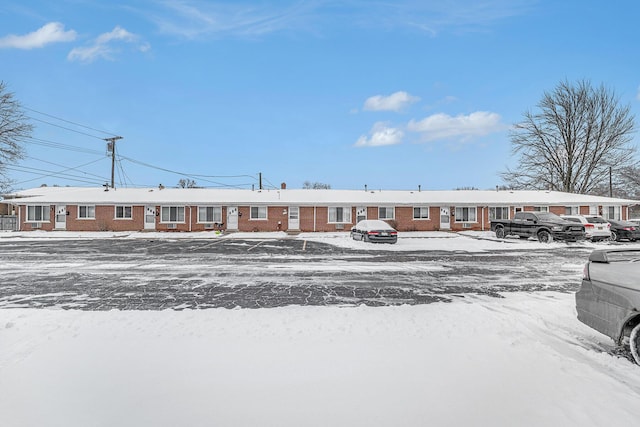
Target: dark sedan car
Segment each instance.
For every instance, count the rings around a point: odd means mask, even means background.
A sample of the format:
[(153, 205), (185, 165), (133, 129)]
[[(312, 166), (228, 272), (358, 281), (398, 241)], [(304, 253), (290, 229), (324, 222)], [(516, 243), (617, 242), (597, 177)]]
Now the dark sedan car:
[(608, 220), (611, 225), (610, 229), (611, 231), (611, 239), (616, 241), (625, 240), (633, 241), (640, 240), (640, 227), (632, 222), (626, 221)]
[(581, 287), (575, 295), (578, 320), (613, 339), (619, 346), (628, 345), (635, 361), (640, 365), (640, 250), (596, 250), (590, 255), (589, 260), (584, 269)]
[(389, 243), (393, 244), (397, 242), (397, 231), (382, 220), (362, 220), (355, 225), (351, 230), (351, 237), (355, 240), (361, 240), (366, 242), (385, 243)]

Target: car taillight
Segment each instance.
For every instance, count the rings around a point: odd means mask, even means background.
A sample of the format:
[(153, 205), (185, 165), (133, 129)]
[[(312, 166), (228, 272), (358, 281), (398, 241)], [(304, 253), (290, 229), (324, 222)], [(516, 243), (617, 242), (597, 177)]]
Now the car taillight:
[(585, 224), (585, 228), (594, 228), (594, 224)]
[(634, 231), (635, 229), (635, 227), (624, 227), (623, 230), (628, 231)]
[(586, 263), (583, 269), (583, 277), (582, 275), (583, 280), (590, 280), (589, 271), (589, 263)]
[(397, 231), (394, 231), (390, 232), (390, 235), (397, 235), (398, 234)]
[(368, 231), (367, 234), (370, 235), (377, 235), (380, 233), (377, 231)]

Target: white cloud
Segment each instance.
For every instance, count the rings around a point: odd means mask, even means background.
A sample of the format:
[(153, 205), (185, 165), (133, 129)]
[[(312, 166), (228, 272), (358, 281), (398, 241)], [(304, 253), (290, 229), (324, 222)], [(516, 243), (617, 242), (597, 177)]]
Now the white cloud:
[(250, 4), (230, 1), (224, 2), (196, 2), (188, 0), (181, 1), (161, 1), (162, 9), (150, 14), (145, 10), (140, 12), (155, 22), (163, 33), (172, 34), (191, 39), (209, 36), (218, 37), (244, 37), (253, 38), (280, 31), (294, 29), (302, 29), (309, 30), (308, 18), (313, 15), (318, 7), (315, 2), (294, 2), (290, 4), (279, 4), (275, 2), (268, 4)]
[(156, 0), (150, 3), (160, 6), (156, 8), (137, 8), (140, 15), (155, 22), (161, 32), (188, 38), (221, 38), (228, 37), (255, 38), (282, 31), (303, 31), (321, 35), (333, 33), (336, 28), (353, 28), (386, 32), (405, 28), (434, 37), (443, 32), (454, 32), (485, 31), (497, 22), (525, 14), (535, 5), (536, 0), (504, 0), (448, 2), (405, 0), (387, 2), (359, 0), (351, 0), (336, 13), (335, 2), (323, 0), (287, 0), (260, 2), (242, 2), (230, 0), (211, 1), (193, 0)]
[(136, 50), (143, 52), (149, 51), (150, 46), (148, 43), (140, 41), (140, 37), (130, 32), (119, 26), (117, 26), (110, 32), (102, 34), (95, 39), (91, 45), (84, 47), (73, 48), (67, 57), (71, 62), (77, 60), (81, 62), (89, 63), (99, 58), (110, 60), (114, 59), (116, 53), (120, 51), (115, 42), (120, 42), (134, 45)]
[(397, 145), (401, 143), (404, 136), (404, 132), (398, 128), (388, 127), (386, 122), (376, 122), (370, 132), (370, 137), (361, 136), (354, 145), (358, 147), (375, 146)]
[(406, 128), (411, 131), (421, 133), (424, 140), (429, 141), (441, 139), (455, 139), (463, 141), (503, 130), (506, 126), (501, 123), (501, 117), (496, 113), (480, 111), (465, 115), (459, 115), (454, 117), (441, 113), (433, 115), (419, 121), (411, 120)]
[(74, 30), (64, 31), (64, 25), (58, 22), (51, 22), (43, 26), (37, 30), (22, 36), (16, 35), (10, 35), (0, 38), (0, 48), (14, 48), (27, 50), (37, 48), (41, 48), (48, 44), (60, 42), (69, 42), (76, 39), (77, 34)]
[(369, 98), (365, 101), (364, 110), (371, 111), (400, 111), (406, 107), (420, 100), (419, 97), (409, 95), (407, 92), (399, 91), (387, 96), (377, 95)]

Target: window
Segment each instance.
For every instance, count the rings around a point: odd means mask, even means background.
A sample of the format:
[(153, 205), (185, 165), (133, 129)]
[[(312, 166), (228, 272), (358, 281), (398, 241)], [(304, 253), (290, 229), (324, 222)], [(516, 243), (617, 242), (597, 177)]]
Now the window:
[(455, 207), (455, 222), (476, 222), (476, 207)]
[(509, 218), (509, 207), (489, 207), (489, 220), (508, 220)]
[(32, 222), (50, 222), (50, 206), (27, 206), (27, 221)]
[(253, 220), (266, 220), (267, 218), (267, 208), (264, 206), (256, 207), (254, 206), (250, 208), (250, 219)]
[(161, 206), (161, 222), (184, 222), (185, 214), (185, 210), (184, 206)]
[(429, 219), (429, 207), (414, 207), (413, 210), (413, 219)]
[(378, 209), (379, 211), (378, 218), (382, 220), (386, 219), (389, 220), (393, 220), (395, 217), (395, 211), (394, 207), (379, 207)]
[(351, 207), (329, 207), (328, 214), (329, 212), (329, 223), (351, 223)]
[(548, 206), (534, 206), (533, 209), (534, 212), (549, 212), (549, 210)]
[(565, 208), (565, 215), (579, 215), (579, 206), (568, 206), (566, 207)]
[(620, 220), (621, 218), (621, 207), (619, 206), (603, 206), (603, 217), (606, 219)]
[(81, 219), (95, 219), (95, 206), (89, 205), (85, 206), (78, 206), (78, 218)]
[(118, 219), (132, 219), (132, 207), (130, 206), (116, 206), (115, 209), (115, 218)]
[(222, 223), (222, 207), (206, 206), (200, 206), (198, 209), (198, 222), (203, 223)]

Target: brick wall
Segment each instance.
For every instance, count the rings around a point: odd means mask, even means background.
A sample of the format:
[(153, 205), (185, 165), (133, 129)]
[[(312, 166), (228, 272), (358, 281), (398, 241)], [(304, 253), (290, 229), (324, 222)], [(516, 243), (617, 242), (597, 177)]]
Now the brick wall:
[[(144, 231), (145, 206), (132, 206), (132, 219), (115, 219), (115, 205), (95, 206), (95, 219), (78, 219), (78, 205), (67, 205), (66, 229), (70, 231)], [(288, 217), (288, 207), (267, 207), (267, 219), (251, 219), (250, 206), (238, 206), (238, 230), (245, 232), (260, 232), (285, 231), (289, 230)], [(301, 206), (299, 210), (300, 231), (332, 232), (339, 231), (348, 232), (356, 221), (356, 206), (352, 206), (352, 222), (343, 224), (329, 223), (328, 207), (319, 207)], [(440, 229), (440, 207), (429, 207), (429, 219), (413, 219), (413, 206), (396, 206), (395, 211), (395, 219), (386, 221), (400, 231), (431, 231)], [(174, 231), (181, 232), (226, 230), (228, 226), (227, 221), (227, 206), (222, 206), (222, 224), (212, 228), (206, 228), (204, 223), (198, 223), (198, 206), (185, 206), (185, 219), (183, 223), (175, 223), (175, 228), (170, 228), (167, 223), (161, 223), (159, 214), (155, 218), (157, 231)], [(489, 208), (480, 206), (476, 207), (476, 222), (468, 222), (469, 226), (465, 227), (463, 222), (455, 222), (455, 206), (448, 206), (451, 214), (450, 227), (452, 231), (471, 230), (490, 230)], [(27, 220), (26, 206), (19, 206), (21, 223), (19, 229), (27, 231), (34, 229)], [(55, 206), (51, 205), (49, 213), (52, 221), (41, 223), (39, 229), (49, 231), (54, 229), (55, 221)], [(368, 219), (378, 219), (378, 208), (369, 206), (366, 209)], [(561, 215), (565, 213), (565, 206), (550, 206), (548, 211)], [(580, 214), (588, 214), (589, 206), (580, 206)], [(524, 211), (534, 211), (534, 206), (524, 206)], [(510, 207), (510, 214), (512, 219), (516, 208)], [(626, 219), (626, 210), (623, 206), (622, 215)], [(160, 207), (156, 205), (156, 212), (160, 212)]]

